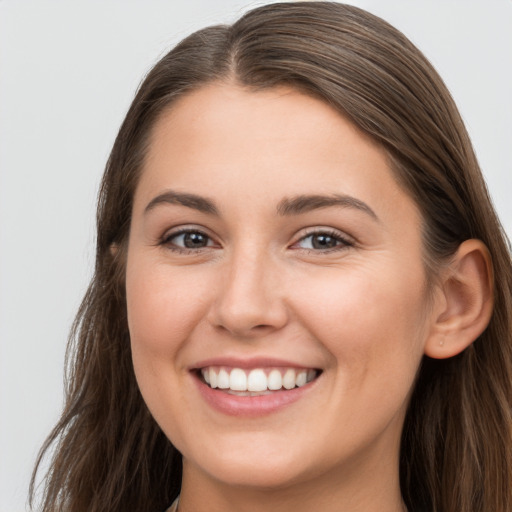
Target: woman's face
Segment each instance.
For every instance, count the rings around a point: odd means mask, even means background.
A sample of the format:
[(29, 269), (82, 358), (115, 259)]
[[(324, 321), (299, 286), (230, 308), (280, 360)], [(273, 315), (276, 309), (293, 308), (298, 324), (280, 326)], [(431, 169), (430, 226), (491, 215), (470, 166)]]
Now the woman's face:
[(394, 179), (384, 152), (326, 104), (286, 87), (256, 93), (233, 85), (212, 84), (181, 98), (156, 124), (142, 176), (135, 195), (127, 259), (126, 279), (128, 314), (135, 372), (143, 396), (156, 421), (184, 457), (184, 473), (229, 484), (263, 487), (290, 485), (329, 475), (335, 478), (360, 473), (371, 475), (397, 470), (400, 435), (407, 403), (430, 327), (426, 277), (422, 260), (420, 217), (417, 207)]

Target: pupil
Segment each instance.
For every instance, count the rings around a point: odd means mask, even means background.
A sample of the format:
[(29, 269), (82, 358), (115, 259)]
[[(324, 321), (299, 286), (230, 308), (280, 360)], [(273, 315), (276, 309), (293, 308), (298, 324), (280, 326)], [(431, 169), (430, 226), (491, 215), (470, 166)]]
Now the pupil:
[(184, 245), (188, 248), (199, 248), (207, 246), (207, 240), (205, 236), (200, 233), (187, 233), (184, 237)]
[(332, 248), (336, 247), (337, 243), (337, 241), (334, 237), (327, 235), (315, 235), (317, 236), (313, 237), (312, 244), (315, 249), (325, 249)]

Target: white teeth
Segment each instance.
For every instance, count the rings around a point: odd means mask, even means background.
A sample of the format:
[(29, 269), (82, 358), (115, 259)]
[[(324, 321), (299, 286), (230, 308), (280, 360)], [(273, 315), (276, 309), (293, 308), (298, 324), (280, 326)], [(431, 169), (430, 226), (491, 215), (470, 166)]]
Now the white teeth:
[(212, 368), (210, 368), (209, 372), (210, 384), (211, 388), (216, 388), (217, 386), (217, 372)]
[(307, 380), (307, 371), (304, 370), (297, 373), (295, 381), (295, 385), (298, 387), (300, 387), (306, 384)]
[(294, 388), (295, 386), (295, 370), (291, 369), (287, 369), (284, 375), (282, 380), (284, 388), (289, 390)]
[(278, 390), (282, 388), (282, 378), (281, 373), (279, 370), (273, 369), (269, 374), (267, 380), (267, 385), (269, 390)]
[(244, 370), (236, 368), (231, 370), (229, 382), (230, 383), (229, 388), (235, 391), (247, 391), (247, 377)]
[(225, 369), (221, 369), (218, 374), (217, 383), (218, 388), (221, 389), (226, 389), (230, 388), (230, 376), (226, 370)]
[(267, 390), (267, 377), (265, 373), (262, 369), (253, 369), (249, 374), (247, 382), (247, 390), (252, 392), (261, 391)]
[(283, 389), (290, 390), (296, 387), (301, 387), (315, 379), (317, 375), (317, 371), (312, 369), (299, 369), (289, 368), (280, 370), (276, 368), (269, 370), (258, 368), (249, 371), (238, 368), (229, 369), (222, 367), (210, 367), (200, 370), (204, 380), (212, 388), (217, 388), (238, 394), (244, 396), (255, 396)]

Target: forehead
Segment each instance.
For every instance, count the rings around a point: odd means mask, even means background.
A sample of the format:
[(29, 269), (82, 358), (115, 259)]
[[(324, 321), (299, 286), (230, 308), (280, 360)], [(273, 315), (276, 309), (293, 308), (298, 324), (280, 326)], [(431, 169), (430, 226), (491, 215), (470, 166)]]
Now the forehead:
[(163, 113), (153, 128), (148, 152), (135, 200), (148, 200), (166, 187), (209, 196), (213, 194), (221, 201), (232, 202), (240, 198), (247, 207), (263, 194), (267, 203), (280, 201), (282, 197), (310, 193), (326, 194), (339, 193), (354, 195), (384, 210), (399, 197), (411, 205), (411, 201), (394, 179), (386, 152), (369, 137), (323, 101), (287, 87), (280, 87), (256, 92), (234, 85), (217, 83), (208, 85), (184, 96)]
[[(231, 144), (231, 150), (240, 147), (258, 152), (288, 143), (294, 144), (299, 140), (306, 144), (304, 153), (315, 147), (320, 147), (325, 151), (332, 142), (345, 147), (364, 144), (367, 152), (371, 147), (371, 152), (385, 158), (385, 153), (372, 139), (357, 128), (325, 102), (292, 88), (283, 86), (256, 91), (232, 84), (214, 83), (184, 95), (163, 112), (153, 128), (150, 140), (149, 163), (156, 154), (163, 154), (174, 138), (178, 138), (182, 149), (188, 148), (182, 144), (187, 141), (190, 146), (201, 140), (205, 150), (218, 145), (227, 146)], [(353, 152), (345, 151), (345, 157), (354, 156)], [(295, 153), (298, 148), (293, 147)]]

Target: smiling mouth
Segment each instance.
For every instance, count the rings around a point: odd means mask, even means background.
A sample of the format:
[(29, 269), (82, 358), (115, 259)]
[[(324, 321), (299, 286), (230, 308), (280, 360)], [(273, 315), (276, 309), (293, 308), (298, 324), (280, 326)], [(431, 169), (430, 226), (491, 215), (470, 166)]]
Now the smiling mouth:
[(232, 395), (243, 396), (258, 396), (280, 392), (287, 391), (304, 386), (314, 380), (320, 375), (321, 371), (315, 369), (293, 368), (288, 367), (274, 368), (257, 368), (251, 369), (233, 368), (217, 366), (211, 366), (202, 368), (198, 371), (199, 377), (203, 382), (211, 388), (220, 390)]

